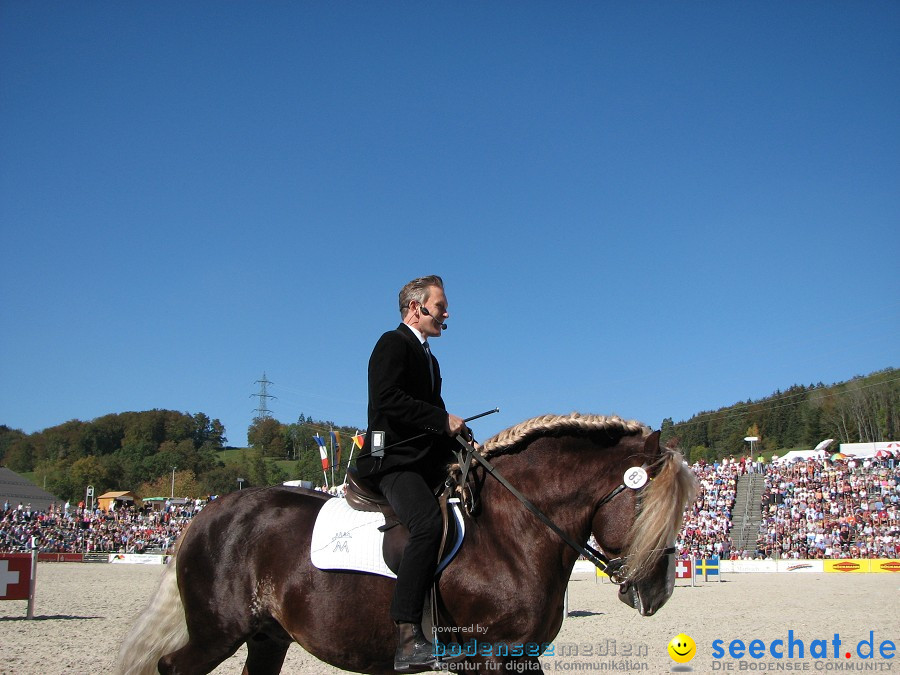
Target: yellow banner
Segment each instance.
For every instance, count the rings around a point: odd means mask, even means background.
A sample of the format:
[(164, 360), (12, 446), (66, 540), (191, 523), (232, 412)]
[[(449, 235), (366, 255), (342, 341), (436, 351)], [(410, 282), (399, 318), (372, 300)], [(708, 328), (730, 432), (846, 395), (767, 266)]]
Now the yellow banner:
[(824, 568), (825, 572), (847, 573), (869, 573), (871, 568), (869, 559), (824, 559)]
[(870, 562), (871, 572), (888, 573), (900, 573), (900, 560), (896, 559), (872, 559)]

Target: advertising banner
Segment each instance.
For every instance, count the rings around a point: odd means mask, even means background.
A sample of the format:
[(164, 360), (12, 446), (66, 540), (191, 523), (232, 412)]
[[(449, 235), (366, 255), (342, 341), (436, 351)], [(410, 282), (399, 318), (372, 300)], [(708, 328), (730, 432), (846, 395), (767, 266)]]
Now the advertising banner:
[(825, 572), (847, 573), (866, 573), (870, 572), (870, 561), (867, 559), (824, 559), (824, 568)]
[(894, 559), (873, 559), (869, 561), (870, 563), (870, 572), (876, 573), (896, 573), (900, 572), (900, 560)]
[(109, 554), (109, 563), (122, 564), (164, 564), (166, 556), (162, 555), (144, 554)]
[(778, 572), (803, 573), (822, 573), (824, 570), (824, 565), (822, 560), (810, 560), (805, 559), (801, 560), (777, 560), (776, 567)]
[(775, 560), (722, 560), (720, 564), (723, 573), (773, 573), (778, 571)]

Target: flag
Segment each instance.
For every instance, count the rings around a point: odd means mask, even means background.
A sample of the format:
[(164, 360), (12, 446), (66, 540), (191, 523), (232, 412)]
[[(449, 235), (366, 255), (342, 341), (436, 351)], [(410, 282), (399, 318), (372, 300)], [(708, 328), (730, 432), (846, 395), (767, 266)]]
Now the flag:
[(14, 554), (4, 553), (0, 558), (0, 600), (29, 600), (31, 577), (31, 554)]
[(329, 467), (328, 454), (327, 449), (325, 444), (325, 440), (316, 434), (314, 435), (314, 439), (319, 447), (323, 470), (327, 470)]
[(339, 432), (331, 431), (331, 436), (332, 444), (334, 449), (335, 457), (335, 463), (337, 467), (340, 467), (341, 457), (341, 452), (340, 437)]
[(678, 560), (676, 563), (676, 578), (691, 578), (692, 574), (692, 564), (690, 560)]
[(703, 574), (704, 578), (707, 576), (715, 576), (719, 574), (719, 558), (716, 556), (708, 559), (697, 559), (695, 563), (694, 572), (696, 575)]
[(364, 435), (357, 433), (352, 439), (354, 444), (359, 450), (363, 450), (364, 439)]

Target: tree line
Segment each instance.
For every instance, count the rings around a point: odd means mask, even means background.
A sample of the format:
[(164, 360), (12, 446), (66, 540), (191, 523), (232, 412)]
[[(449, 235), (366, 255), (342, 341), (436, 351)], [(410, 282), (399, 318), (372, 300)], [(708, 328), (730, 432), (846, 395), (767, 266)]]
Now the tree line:
[(754, 448), (769, 456), (793, 449), (811, 449), (824, 439), (833, 438), (836, 443), (870, 442), (900, 440), (900, 372), (893, 367), (864, 376), (857, 376), (848, 381), (827, 386), (821, 383), (806, 386), (796, 385), (759, 400), (750, 400), (713, 411), (700, 412), (686, 421), (675, 422), (669, 417), (662, 422), (662, 441), (679, 445), (692, 462), (702, 459), (712, 461), (726, 457), (747, 455), (750, 448), (744, 437), (757, 436), (760, 440)]
[[(323, 484), (324, 480), (320, 449), (314, 439), (317, 435), (325, 440), (329, 455), (328, 485), (342, 483), (350, 460), (353, 437), (360, 429), (338, 425), (331, 421), (317, 421), (301, 413), (295, 423), (284, 424), (273, 418), (256, 418), (248, 429), (248, 443), (265, 457), (293, 461), (291, 478), (308, 481), (318, 485)], [(331, 431), (335, 432), (339, 447), (332, 447)], [(332, 478), (331, 465), (335, 465)]]
[[(171, 495), (173, 476), (176, 496), (199, 496), (228, 493), (238, 488), (276, 484), (288, 479), (301, 479), (320, 486), (325, 481), (316, 434), (330, 441), (330, 431), (338, 432), (342, 453), (334, 471), (327, 474), (328, 484), (343, 482), (356, 429), (313, 419), (301, 413), (296, 422), (285, 424), (273, 418), (255, 418), (248, 430), (249, 449), (227, 449), (224, 425), (204, 414), (156, 410), (111, 414), (87, 422), (74, 420), (30, 434), (0, 424), (0, 463), (19, 473), (32, 473), (34, 482), (62, 499), (81, 500), (87, 485), (93, 485), (97, 494), (111, 490), (131, 490), (141, 497)], [(750, 400), (713, 411), (702, 412), (676, 424), (670, 417), (662, 422), (662, 441), (679, 445), (692, 462), (748, 454), (747, 436), (759, 436), (758, 450), (768, 455), (796, 448), (811, 448), (827, 437), (840, 442), (864, 442), (900, 439), (900, 371), (891, 368), (833, 385), (796, 385), (757, 401)], [(339, 458), (330, 455), (331, 464)]]
[[(77, 502), (84, 498), (87, 485), (94, 486), (96, 495), (112, 490), (129, 490), (141, 497), (176, 495), (195, 497), (227, 493), (240, 488), (276, 484), (288, 479), (302, 479), (320, 486), (324, 481), (320, 453), (313, 437), (316, 433), (327, 436), (331, 429), (337, 431), (344, 447), (341, 465), (334, 471), (334, 482), (343, 481), (353, 430), (326, 422), (317, 422), (301, 414), (296, 423), (286, 425), (270, 418), (254, 420), (248, 431), (249, 448), (227, 448), (224, 425), (204, 413), (193, 414), (168, 410), (152, 410), (109, 414), (90, 421), (73, 420), (30, 434), (0, 424), (0, 464), (18, 473), (32, 474), (35, 483), (60, 498)], [(332, 473), (328, 471), (328, 484), (332, 483)]]
[[(87, 422), (74, 420), (30, 434), (0, 425), (0, 456), (5, 466), (19, 473), (34, 473), (36, 483), (62, 499), (77, 501), (84, 498), (86, 485), (94, 485), (96, 494), (111, 490), (137, 490), (177, 471), (182, 484), (191, 481), (191, 487), (202, 488), (205, 493), (215, 493), (224, 482), (222, 475), (224, 468), (216, 455), (226, 442), (224, 426), (216, 419), (211, 419), (204, 413), (191, 414), (166, 410), (110, 414)], [(164, 491), (141, 496), (169, 496), (171, 486)], [(203, 477), (201, 484), (197, 484), (197, 477)]]

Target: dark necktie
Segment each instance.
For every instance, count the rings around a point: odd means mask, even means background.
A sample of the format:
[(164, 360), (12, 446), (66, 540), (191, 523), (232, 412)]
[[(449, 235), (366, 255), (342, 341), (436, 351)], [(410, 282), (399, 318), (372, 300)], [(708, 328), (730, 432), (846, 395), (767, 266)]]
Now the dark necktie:
[(432, 356), (428, 344), (426, 340), (423, 344), (424, 349), (427, 357), (431, 382), (432, 391), (434, 387), (434, 377)]

